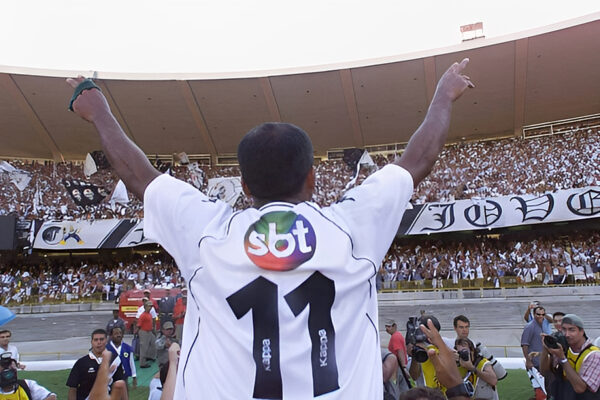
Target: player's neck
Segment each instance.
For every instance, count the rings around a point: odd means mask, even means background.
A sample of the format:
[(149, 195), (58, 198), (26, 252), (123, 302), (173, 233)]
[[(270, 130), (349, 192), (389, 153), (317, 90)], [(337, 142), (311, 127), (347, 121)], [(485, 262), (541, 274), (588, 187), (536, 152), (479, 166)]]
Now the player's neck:
[(310, 200), (305, 198), (307, 196), (292, 196), (288, 197), (284, 197), (279, 199), (271, 200), (260, 199), (253, 196), (253, 207), (258, 209), (270, 203), (279, 202), (283, 202), (293, 204), (298, 204)]

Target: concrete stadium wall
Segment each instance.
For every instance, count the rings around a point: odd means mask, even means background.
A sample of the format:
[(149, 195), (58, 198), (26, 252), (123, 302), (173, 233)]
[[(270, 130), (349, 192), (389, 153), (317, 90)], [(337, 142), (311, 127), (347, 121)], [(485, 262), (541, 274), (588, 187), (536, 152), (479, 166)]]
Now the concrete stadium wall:
[(598, 296), (600, 289), (598, 286), (576, 286), (558, 287), (553, 286), (549, 287), (523, 287), (519, 288), (479, 289), (435, 290), (402, 292), (383, 292), (378, 295), (379, 302), (396, 301), (429, 301), (456, 299), (475, 299), (498, 298), (514, 299), (523, 298), (531, 298), (542, 299), (545, 297), (568, 296)]

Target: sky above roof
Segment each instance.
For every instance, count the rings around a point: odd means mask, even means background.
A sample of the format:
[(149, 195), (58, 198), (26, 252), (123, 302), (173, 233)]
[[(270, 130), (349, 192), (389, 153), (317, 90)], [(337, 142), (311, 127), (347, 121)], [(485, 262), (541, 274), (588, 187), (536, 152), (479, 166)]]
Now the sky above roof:
[(311, 0), (296, 1), (278, 0), (101, 0), (12, 0), (3, 3), (3, 21), (0, 27), (2, 42), (0, 65), (52, 69), (111, 72), (206, 73), (253, 71), (322, 65), (398, 55), (459, 44), (461, 40), (460, 26), (483, 21), (485, 37), (491, 38), (548, 25), (600, 11), (600, 1), (512, 0), (495, 1), (469, 0), (402, 1), (398, 0)]

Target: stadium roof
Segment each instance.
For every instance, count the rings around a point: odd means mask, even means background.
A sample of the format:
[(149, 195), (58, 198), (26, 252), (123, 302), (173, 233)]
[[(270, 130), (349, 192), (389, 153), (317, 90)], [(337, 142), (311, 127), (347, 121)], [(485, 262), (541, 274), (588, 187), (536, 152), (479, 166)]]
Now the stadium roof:
[(600, 112), (600, 12), (547, 27), (493, 39), (478, 39), (447, 48), (388, 58), (305, 68), (230, 74), (123, 74), (86, 71), (54, 71), (0, 66), (0, 116), (1, 142), (0, 157), (82, 160), (86, 153), (101, 148), (93, 127), (66, 110), (72, 91), (63, 78), (80, 74), (94, 77), (106, 95), (115, 115), (131, 138), (148, 154), (168, 154), (177, 153), (221, 155), (234, 154), (240, 138), (252, 127), (264, 121), (284, 121), (296, 124), (308, 131), (318, 156), (333, 148), (369, 146), (407, 141), (424, 117), (438, 79), (451, 63), (468, 56), (471, 60), (466, 72), (477, 87), (465, 94), (455, 106), (449, 141), (519, 135), (523, 126)]

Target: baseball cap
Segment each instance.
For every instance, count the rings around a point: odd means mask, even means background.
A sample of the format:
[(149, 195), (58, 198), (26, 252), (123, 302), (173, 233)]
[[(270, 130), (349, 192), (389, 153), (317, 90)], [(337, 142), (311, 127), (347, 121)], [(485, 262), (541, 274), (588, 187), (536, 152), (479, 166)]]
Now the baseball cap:
[(385, 326), (392, 326), (396, 324), (396, 321), (393, 319), (387, 319), (385, 322)]
[(174, 329), (174, 326), (172, 322), (171, 321), (167, 321), (163, 323), (162, 328), (165, 329)]
[(584, 329), (584, 324), (582, 319), (578, 316), (574, 314), (568, 314), (563, 317), (562, 322), (564, 324), (570, 324), (576, 326), (581, 329)]

